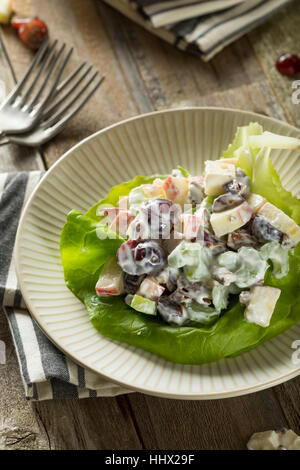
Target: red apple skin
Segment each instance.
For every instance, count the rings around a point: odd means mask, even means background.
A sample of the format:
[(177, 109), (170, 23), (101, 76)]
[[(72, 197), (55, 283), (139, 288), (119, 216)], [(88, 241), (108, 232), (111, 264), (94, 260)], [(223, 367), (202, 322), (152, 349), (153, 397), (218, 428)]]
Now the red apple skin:
[(95, 289), (98, 296), (116, 296), (120, 295), (120, 293), (117, 289), (113, 288), (105, 287), (97, 287), (97, 284)]

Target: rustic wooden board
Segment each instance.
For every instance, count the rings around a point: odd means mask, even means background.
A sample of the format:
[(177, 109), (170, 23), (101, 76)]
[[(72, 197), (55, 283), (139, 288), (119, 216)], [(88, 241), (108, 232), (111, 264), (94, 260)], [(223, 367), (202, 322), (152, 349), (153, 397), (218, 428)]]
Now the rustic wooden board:
[[(48, 449), (48, 441), (46, 433), (40, 425), (39, 416), (32, 412), (32, 407), (30, 403), (25, 401), (23, 386), (13, 344), (4, 313), (0, 311), (0, 340), (4, 341), (6, 346), (6, 365), (0, 365), (0, 449), (6, 448), (11, 449), (34, 449), (39, 448), (44, 449)], [(0, 147), (0, 172), (8, 171), (29, 170), (40, 169), (44, 168), (42, 160), (38, 152), (25, 149), (12, 145)], [(2, 49), (0, 47), (0, 91), (1, 97), (7, 93), (13, 85), (13, 79), (6, 62)], [(12, 35), (9, 29), (0, 31), (6, 45), (14, 43), (17, 51), (19, 44)], [(22, 70), (21, 64), (17, 63), (16, 56), (13, 57), (17, 77)], [(23, 48), (18, 51), (20, 56)]]
[(287, 52), (300, 54), (300, 38), (299, 34), (300, 26), (300, 2), (293, 2), (290, 6), (284, 9), (274, 18), (254, 31), (250, 33), (249, 38), (260, 63), (264, 73), (278, 100), (284, 109), (287, 120), (298, 127), (300, 127), (300, 104), (294, 104), (292, 101), (292, 94), (294, 90), (291, 85), (296, 79), (300, 80), (300, 77), (285, 77), (279, 74), (274, 66), (274, 64), (279, 56)]
[[(72, 400), (33, 404), (26, 402), (18, 365), (7, 323), (3, 313), (0, 314), (0, 339), (5, 342), (7, 351), (7, 364), (0, 366), (0, 448), (17, 449), (72, 449), (102, 449), (114, 447), (121, 448), (140, 448), (140, 442), (133, 424), (127, 402), (125, 397), (82, 400), (80, 401)], [(10, 145), (0, 148), (0, 171), (7, 171), (44, 169), (43, 161), (39, 152), (16, 146)], [(11, 28), (5, 27), (1, 32), (7, 49), (15, 70), (17, 77), (21, 77), (32, 58), (32, 54), (24, 48), (16, 38)], [(13, 84), (13, 80), (7, 66), (3, 52), (0, 56), (0, 81), (3, 92), (7, 92)], [(20, 13), (32, 15), (34, 11), (29, 2), (21, 2)], [(69, 146), (76, 142), (72, 133), (72, 141)], [(54, 154), (53, 160), (57, 159), (59, 155)], [(112, 431), (107, 433), (108, 425)], [(87, 133), (92, 131), (88, 128)]]
[[(98, 0), (51, 0), (15, 0), (18, 14), (38, 15), (48, 23), (52, 35), (75, 46), (73, 65), (85, 60), (93, 64), (107, 79), (92, 101), (72, 121), (63, 132), (42, 148), (42, 154), (10, 146), (0, 148), (0, 171), (42, 168), (42, 155), (49, 166), (80, 139), (114, 122), (145, 112), (172, 107), (207, 105), (241, 108), (268, 115), (300, 125), (298, 108), (291, 104), (291, 88), (289, 79), (279, 76), (274, 68), (275, 58), (283, 51), (299, 51), (300, 6), (295, 4), (277, 15), (265, 25), (233, 44), (207, 64), (164, 43)], [(299, 397), (300, 377), (269, 390), (242, 397), (217, 401), (192, 402), (161, 399), (139, 394), (110, 398), (45, 402), (33, 404), (26, 403), (13, 348), (5, 321), (1, 316), (0, 339), (4, 338), (8, 346), (8, 365), (0, 368), (0, 448), (105, 449), (165, 449), (169, 448), (188, 449), (243, 449), (252, 432), (286, 426), (300, 432), (300, 402)], [(1, 30), (18, 77), (27, 66), (32, 56), (16, 39), (14, 31), (7, 27)], [(2, 54), (0, 60), (0, 78), (8, 87), (11, 82)]]
[(277, 429), (288, 427), (292, 424), (287, 420), (273, 390), (268, 390), (246, 396), (222, 400), (200, 401), (179, 401), (154, 398), (140, 395), (129, 397), (136, 420), (145, 448), (172, 449), (243, 449), (250, 436), (258, 430)]

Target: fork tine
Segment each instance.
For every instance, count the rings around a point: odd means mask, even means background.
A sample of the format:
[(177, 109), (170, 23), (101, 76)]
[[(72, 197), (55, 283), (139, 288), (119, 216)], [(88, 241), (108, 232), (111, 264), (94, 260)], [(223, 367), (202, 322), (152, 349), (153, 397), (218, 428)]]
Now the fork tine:
[(49, 39), (45, 39), (45, 40), (34, 57), (27, 71), (21, 81), (17, 83), (17, 84), (10, 94), (9, 97), (10, 100), (13, 100), (23, 88), (25, 84), (29, 78), (36, 65), (39, 61), (40, 59), (43, 55), (48, 45), (49, 41)]
[(82, 88), (62, 109), (57, 111), (53, 116), (48, 119), (44, 125), (53, 125), (80, 97), (94, 80), (98, 74), (97, 70)]
[(45, 96), (41, 101), (41, 103), (39, 103), (39, 109), (44, 107), (50, 97), (53, 93), (68, 63), (73, 52), (73, 46), (69, 51), (67, 55), (59, 68), (58, 72), (55, 79), (54, 79), (52, 84), (50, 88)]
[(45, 88), (49, 79), (51, 76), (55, 68), (61, 57), (66, 46), (65, 42), (61, 47), (54, 60), (50, 67), (46, 76), (40, 88), (27, 106), (29, 107), (27, 108), (32, 108), (37, 101), (40, 96)]
[[(55, 70), (59, 62), (64, 51), (66, 46), (65, 42), (61, 47), (55, 58), (48, 71), (40, 88), (32, 99), (28, 105), (28, 109), (32, 109), (39, 99), (48, 83), (49, 80), (51, 76)], [(54, 82), (56, 87), (57, 82), (56, 79)], [(61, 70), (61, 66), (59, 70), (60, 71)], [(65, 62), (64, 60), (63, 65)]]
[(23, 88), (25, 84), (29, 78), (37, 63), (44, 53), (46, 48), (47, 48), (49, 41), (50, 40), (46, 39), (41, 46), (38, 51), (25, 74), (21, 80), (12, 91), (9, 96), (9, 100), (13, 100)]
[[(106, 77), (102, 77), (90, 91), (87, 96), (78, 103), (77, 106), (54, 125), (51, 127), (46, 128), (45, 124), (41, 124), (38, 128), (36, 134), (34, 131), (31, 133), (20, 135), (9, 135), (9, 141), (17, 144), (24, 145), (31, 147), (38, 147), (44, 143), (48, 141), (62, 130), (67, 123), (75, 114), (79, 112), (100, 86)], [(41, 131), (39, 134), (39, 130)]]
[(102, 77), (90, 91), (86, 97), (71, 111), (53, 126), (51, 132), (51, 137), (52, 137), (59, 132), (72, 117), (79, 112), (101, 85), (105, 79), (105, 77)]
[(77, 69), (64, 79), (56, 88), (56, 95), (57, 95), (73, 80), (78, 74), (86, 64), (86, 62), (84, 62), (78, 66)]
[(87, 70), (81, 75), (72, 87), (68, 90), (64, 94), (60, 99), (56, 101), (46, 109), (43, 113), (43, 117), (44, 119), (48, 117), (54, 109), (67, 99), (84, 79), (88, 75), (92, 68), (92, 66), (89, 66)]
[(47, 65), (50, 61), (53, 56), (58, 41), (56, 40), (55, 40), (46, 54), (40, 65), (40, 68), (30, 86), (26, 92), (22, 97), (19, 103), (18, 102), (19, 106), (22, 106), (30, 95), (34, 88), (40, 76)]

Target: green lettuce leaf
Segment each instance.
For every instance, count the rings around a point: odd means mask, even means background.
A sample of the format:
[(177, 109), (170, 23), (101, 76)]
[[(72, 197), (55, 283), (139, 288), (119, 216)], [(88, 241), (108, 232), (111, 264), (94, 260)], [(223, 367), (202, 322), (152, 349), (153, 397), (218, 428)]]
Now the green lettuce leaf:
[(90, 291), (95, 292), (95, 283), (97, 282), (101, 269), (108, 258), (116, 253), (118, 247), (125, 241), (105, 226), (78, 211), (74, 210), (68, 214), (66, 223), (62, 231), (60, 244), (62, 264), (63, 263), (65, 280), (68, 287), (80, 300), (84, 302), (85, 297)]
[(263, 134), (263, 129), (261, 125), (257, 123), (251, 123), (246, 126), (238, 127), (238, 128), (233, 141), (223, 153), (223, 158), (238, 158), (238, 166), (243, 169), (248, 176), (251, 177), (253, 162), (255, 157), (260, 150), (256, 148), (252, 148), (249, 144), (249, 136), (255, 136)]
[(259, 194), (266, 198), (271, 203), (275, 205), (282, 210), (300, 226), (300, 201), (288, 191), (283, 188), (279, 176), (274, 168), (270, 155), (270, 148), (262, 148), (256, 158), (253, 166), (251, 191)]
[(154, 174), (156, 175), (144, 176), (137, 176), (133, 180), (114, 186), (110, 191), (107, 197), (100, 201), (90, 208), (86, 214), (89, 217), (96, 220), (100, 220), (100, 217), (96, 215), (97, 209), (100, 205), (104, 207), (106, 205), (111, 206), (109, 205), (115, 206), (121, 197), (128, 196), (129, 192), (134, 188), (143, 184), (148, 184), (153, 182), (155, 178), (160, 178), (164, 179), (169, 175), (164, 175)]
[(139, 314), (126, 305), (122, 297), (99, 298), (91, 291), (85, 298), (85, 303), (93, 326), (105, 336), (142, 348), (175, 363), (190, 364), (199, 364), (213, 362), (225, 357), (236, 356), (261, 344), (289, 328), (300, 320), (300, 299), (299, 288), (300, 244), (295, 251), (295, 255), (290, 258), (290, 271), (288, 276), (278, 280), (268, 270), (265, 280), (266, 284), (283, 289), (281, 295), (276, 305), (269, 327), (265, 328), (246, 322), (243, 316), (243, 307), (236, 296), (231, 298), (229, 307), (213, 325), (204, 327), (172, 326), (163, 323), (156, 317)]
[(289, 257), (288, 255), (289, 249), (281, 244), (277, 242), (270, 242), (265, 244), (261, 247), (260, 252), (261, 256), (266, 260), (271, 260), (273, 268), (272, 272), (276, 278), (280, 278), (284, 277), (288, 274), (289, 270)]
[(260, 135), (263, 133), (263, 129), (261, 125), (257, 123), (251, 123), (246, 126), (238, 127), (233, 141), (223, 153), (223, 158), (232, 158), (236, 156), (236, 152), (241, 148), (245, 148), (249, 147), (248, 140), (248, 136)]
[(183, 175), (184, 177), (188, 178), (190, 175), (191, 177), (191, 175), (188, 170), (184, 169), (182, 166), (178, 165), (177, 164), (177, 169), (179, 169)]
[[(235, 356), (251, 349), (284, 331), (300, 320), (300, 293), (299, 289), (300, 271), (300, 243), (296, 248), (293, 254), (289, 254), (290, 269), (288, 275), (278, 279), (272, 273), (272, 269), (267, 270), (264, 284), (280, 288), (282, 292), (275, 309), (269, 327), (265, 328), (246, 322), (243, 316), (243, 306), (239, 303), (237, 294), (230, 296), (228, 306), (214, 324), (201, 327), (193, 326), (171, 326), (162, 322), (158, 317), (142, 314), (130, 308), (124, 301), (124, 296), (100, 298), (95, 293), (95, 286), (100, 272), (107, 258), (115, 254), (122, 240), (102, 225), (96, 214), (97, 207), (101, 204), (116, 204), (120, 196), (127, 196), (131, 189), (142, 184), (152, 182), (158, 175), (146, 177), (140, 176), (131, 181), (114, 187), (106, 198), (96, 204), (85, 214), (74, 210), (69, 214), (61, 235), (61, 254), (66, 284), (80, 300), (85, 303), (92, 324), (104, 336), (142, 348), (175, 363), (190, 364), (199, 364), (213, 362), (225, 357)], [(266, 197), (300, 224), (300, 202), (283, 188), (270, 160), (264, 155), (259, 155), (253, 162), (253, 185), (252, 190)], [(237, 142), (230, 150), (234, 151), (239, 149)]]

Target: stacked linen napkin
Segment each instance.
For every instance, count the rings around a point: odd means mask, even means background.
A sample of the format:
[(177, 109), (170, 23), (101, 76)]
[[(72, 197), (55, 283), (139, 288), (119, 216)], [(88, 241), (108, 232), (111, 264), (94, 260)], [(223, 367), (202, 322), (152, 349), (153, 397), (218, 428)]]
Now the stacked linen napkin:
[(129, 392), (118, 385), (109, 382), (97, 374), (76, 364), (55, 347), (44, 334), (32, 318), (25, 306), (17, 280), (15, 270), (13, 253), (16, 233), (20, 216), (25, 203), (44, 172), (36, 171), (34, 172), (0, 173), (0, 231), (1, 235), (0, 252), (0, 301), (3, 308), (0, 314), (6, 313), (15, 346), (27, 399), (42, 400), (57, 398), (81, 398), (101, 396), (113, 396)]
[(252, 29), (263, 22), (293, 0), (103, 0), (136, 22), (163, 39), (181, 49), (189, 51), (199, 55), (205, 61), (209, 60), (226, 46)]

